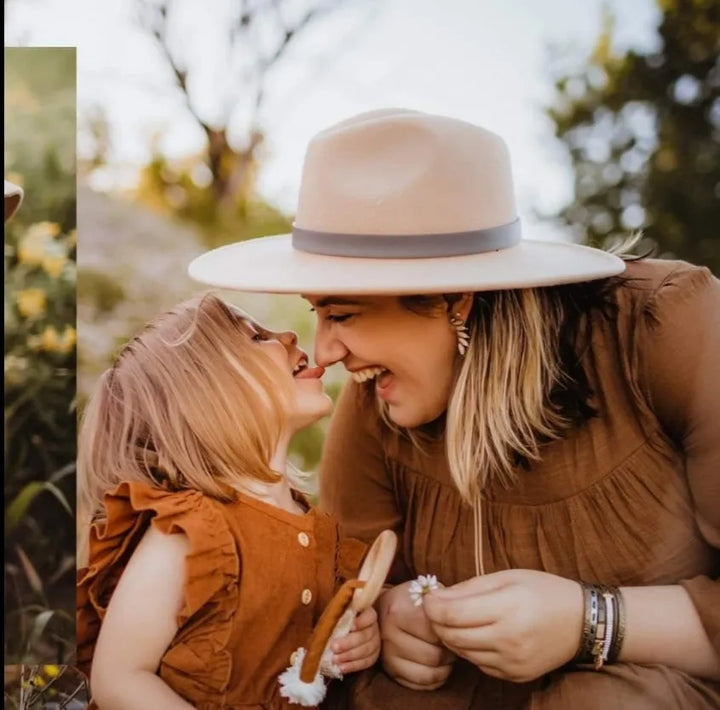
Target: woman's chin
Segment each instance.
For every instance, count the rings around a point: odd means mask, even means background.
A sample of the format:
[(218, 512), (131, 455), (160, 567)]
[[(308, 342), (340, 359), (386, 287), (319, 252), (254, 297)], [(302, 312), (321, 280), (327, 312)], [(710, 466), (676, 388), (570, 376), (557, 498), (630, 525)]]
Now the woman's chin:
[(387, 415), (391, 422), (400, 428), (409, 429), (413, 429), (429, 423), (433, 421), (442, 414), (442, 410), (436, 414), (423, 411), (413, 407), (406, 407), (389, 405), (387, 408)]

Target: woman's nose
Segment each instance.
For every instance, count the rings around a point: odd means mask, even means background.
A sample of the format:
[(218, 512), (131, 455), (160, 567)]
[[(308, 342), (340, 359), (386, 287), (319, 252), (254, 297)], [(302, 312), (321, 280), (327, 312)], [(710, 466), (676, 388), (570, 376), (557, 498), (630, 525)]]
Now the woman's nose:
[(319, 322), (315, 337), (315, 361), (317, 365), (324, 367), (328, 367), (345, 359), (349, 351), (342, 341), (330, 333), (328, 328)]

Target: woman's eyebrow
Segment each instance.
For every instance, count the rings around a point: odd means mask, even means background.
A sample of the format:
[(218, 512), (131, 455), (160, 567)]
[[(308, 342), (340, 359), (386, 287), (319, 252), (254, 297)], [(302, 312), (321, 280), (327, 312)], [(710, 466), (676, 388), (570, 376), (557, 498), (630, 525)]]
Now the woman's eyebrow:
[(316, 304), (316, 307), (326, 307), (332, 305), (353, 305), (358, 306), (363, 305), (363, 301), (355, 300), (351, 298), (347, 298), (332, 296), (319, 299)]

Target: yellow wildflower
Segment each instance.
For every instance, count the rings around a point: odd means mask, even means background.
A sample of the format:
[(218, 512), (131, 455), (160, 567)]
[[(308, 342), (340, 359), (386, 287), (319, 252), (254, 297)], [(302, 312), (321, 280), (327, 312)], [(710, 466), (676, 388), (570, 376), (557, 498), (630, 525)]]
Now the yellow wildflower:
[(77, 331), (71, 326), (65, 326), (60, 343), (60, 352), (67, 353), (71, 352), (77, 343)]
[(41, 264), (48, 249), (49, 244), (60, 234), (60, 225), (53, 222), (39, 222), (32, 224), (22, 237), (18, 246), (18, 259), (24, 264)]
[(50, 351), (56, 351), (59, 347), (60, 344), (59, 335), (55, 327), (51, 325), (46, 327), (40, 337), (40, 346), (44, 349)]
[(77, 334), (75, 328), (66, 325), (61, 335), (54, 326), (51, 325), (46, 327), (40, 336), (34, 336), (28, 339), (28, 344), (31, 349), (36, 350), (43, 350), (63, 354), (71, 353), (77, 342)]
[(6, 385), (14, 386), (23, 384), (29, 369), (29, 364), (27, 359), (23, 357), (19, 357), (13, 354), (5, 355), (4, 362), (4, 380)]
[(16, 298), (18, 309), (21, 315), (26, 318), (35, 318), (44, 314), (46, 309), (46, 294), (44, 290), (39, 288), (30, 288), (21, 290), (16, 293)]
[(28, 230), (28, 234), (33, 235), (41, 235), (51, 239), (57, 237), (60, 233), (60, 225), (57, 223), (47, 221), (43, 221), (31, 225)]
[(41, 263), (45, 252), (45, 240), (25, 236), (20, 241), (18, 245), (18, 259), (21, 263), (30, 264), (37, 264)]
[(67, 261), (66, 255), (45, 255), (41, 263), (42, 267), (51, 277), (56, 278), (61, 274)]
[(44, 221), (34, 224), (30, 226), (21, 239), (18, 245), (18, 258), (21, 263), (32, 264), (41, 264), (46, 255), (49, 246), (53, 239), (60, 234), (60, 226), (56, 223)]
[(60, 672), (60, 668), (56, 665), (44, 665), (43, 670), (46, 676), (53, 678), (58, 676)]

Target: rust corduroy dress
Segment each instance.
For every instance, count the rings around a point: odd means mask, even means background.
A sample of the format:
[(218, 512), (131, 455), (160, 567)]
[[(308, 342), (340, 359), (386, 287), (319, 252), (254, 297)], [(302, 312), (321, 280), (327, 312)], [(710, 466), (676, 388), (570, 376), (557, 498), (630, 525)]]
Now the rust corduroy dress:
[(280, 696), (277, 676), (289, 665), (291, 653), (307, 643), (314, 626), (341, 581), (356, 574), (366, 546), (355, 540), (339, 540), (336, 521), (313, 507), (305, 514), (294, 514), (240, 493), (236, 502), (225, 504), (195, 491), (169, 492), (141, 483), (123, 483), (105, 499), (106, 520), (94, 524), (91, 532), (89, 565), (78, 572), (77, 619), (78, 666), (89, 674), (95, 642), (111, 596), (126, 563), (150, 524), (165, 533), (185, 533), (192, 548), (187, 557), (184, 603), (178, 618), (179, 631), (161, 660), (158, 674), (167, 684), (199, 710), (217, 710), (221, 708), (265, 709), (296, 708)]
[[(516, 484), (510, 489), (489, 485), (482, 498), (485, 572), (518, 568), (547, 571), (567, 578), (621, 586), (682, 584), (692, 599), (709, 638), (720, 655), (720, 297), (720, 282), (705, 269), (679, 262), (648, 260), (628, 264), (627, 283), (616, 291), (617, 317), (606, 320), (595, 313), (592, 340), (583, 360), (594, 394), (592, 402), (600, 414), (563, 439), (544, 446), (541, 461), (518, 471)], [(376, 408), (352, 382), (343, 394), (330, 426), (322, 467), (320, 506), (338, 516), (344, 533), (369, 540), (381, 529), (394, 529), (400, 537), (400, 582), (422, 574), (434, 574), (447, 586), (475, 576), (473, 511), (460, 500), (446, 462), (441, 421), (424, 454), (388, 431), (378, 419)], [(429, 710), (529, 708), (533, 710), (708, 710), (720, 708), (720, 683), (695, 678), (672, 668), (619, 663), (598, 671), (557, 671), (532, 683), (519, 685), (490, 678), (466, 662), (458, 662), (445, 688), (431, 692), (408, 691), (375, 669), (342, 686), (353, 710), (399, 710), (416, 706)]]

